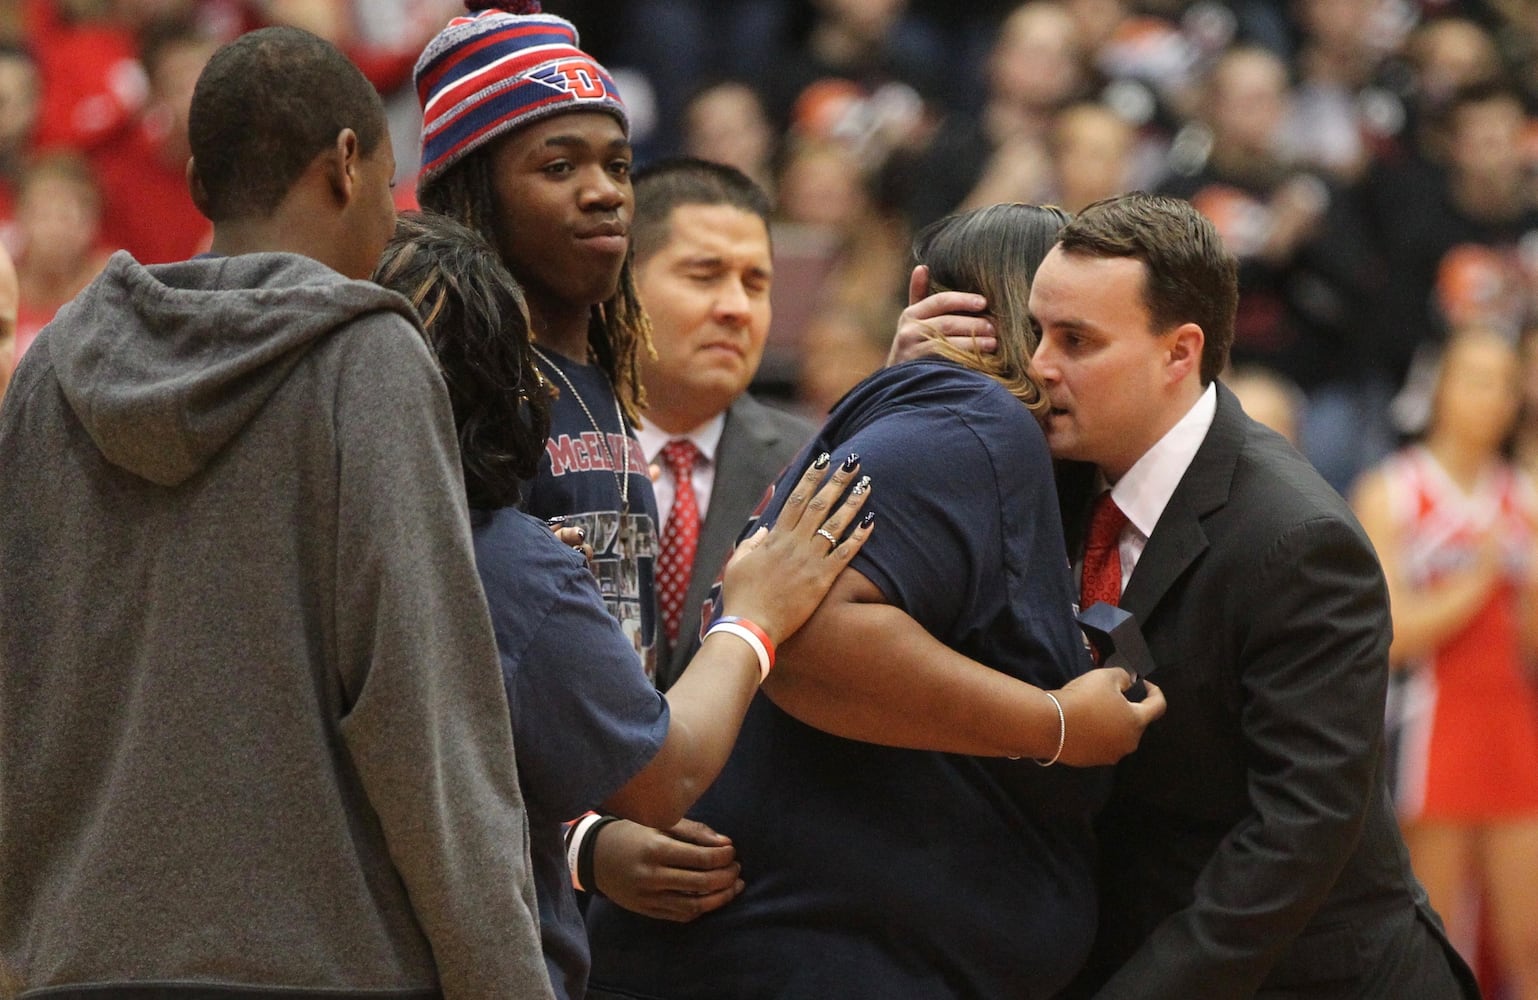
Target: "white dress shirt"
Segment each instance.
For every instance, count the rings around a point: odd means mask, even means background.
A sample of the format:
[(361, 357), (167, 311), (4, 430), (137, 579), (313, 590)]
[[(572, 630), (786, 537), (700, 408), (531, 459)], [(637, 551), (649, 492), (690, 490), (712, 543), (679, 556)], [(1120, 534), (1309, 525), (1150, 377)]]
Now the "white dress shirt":
[(1196, 403), (1161, 439), (1152, 446), (1112, 488), (1112, 499), (1127, 517), (1130, 524), (1122, 531), (1118, 551), (1120, 560), (1122, 588), (1124, 592), (1151, 533), (1209, 431), (1216, 412), (1216, 384), (1209, 384)]
[(700, 451), (700, 458), (695, 467), (692, 478), (701, 527), (705, 522), (712, 493), (716, 464), (716, 455), (724, 429), (725, 413), (721, 413), (706, 423), (683, 435), (669, 434), (652, 425), (644, 425), (636, 431), (637, 438), (647, 459), (658, 511), (662, 521), (659, 526), (659, 537), (671, 512), (676, 485), (662, 455), (663, 449), (670, 440), (683, 439), (691, 440)]

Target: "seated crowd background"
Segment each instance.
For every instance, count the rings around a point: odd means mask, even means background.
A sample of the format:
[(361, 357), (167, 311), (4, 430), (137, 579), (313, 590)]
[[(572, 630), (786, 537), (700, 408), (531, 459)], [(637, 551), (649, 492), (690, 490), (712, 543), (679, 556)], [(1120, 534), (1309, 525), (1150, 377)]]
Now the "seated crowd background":
[[(1217, 224), (1243, 267), (1235, 365), (1277, 379), (1302, 450), (1341, 491), (1424, 417), (1432, 352), (1455, 326), (1490, 325), (1525, 345), (1538, 287), (1538, 224), (1530, 176), (1538, 143), (1528, 112), (1538, 88), (1538, 25), (1520, 2), (1405, 0), (1045, 0), (969, 3), (963, 13), (931, 0), (639, 0), (621, 5), (552, 0), (545, 7), (578, 23), (588, 48), (615, 72), (632, 112), (639, 165), (679, 151), (736, 165), (776, 194), (776, 320), (757, 389), (817, 415), (884, 359), (894, 311), (905, 303), (909, 235), (947, 212), (1003, 201), (1057, 204), (1071, 211), (1105, 195), (1140, 188), (1187, 196)], [(185, 118), (192, 82), (213, 48), (238, 32), (266, 23), (296, 23), (340, 44), (388, 99), (400, 167), (398, 200), (410, 206), (417, 155), (411, 61), (459, 3), (451, 0), (21, 0), (0, 32), (0, 240), (19, 264), (18, 352), (118, 247), (146, 262), (172, 261), (202, 249), (209, 229), (184, 192)], [(1519, 455), (1538, 463), (1538, 431), (1524, 424)]]

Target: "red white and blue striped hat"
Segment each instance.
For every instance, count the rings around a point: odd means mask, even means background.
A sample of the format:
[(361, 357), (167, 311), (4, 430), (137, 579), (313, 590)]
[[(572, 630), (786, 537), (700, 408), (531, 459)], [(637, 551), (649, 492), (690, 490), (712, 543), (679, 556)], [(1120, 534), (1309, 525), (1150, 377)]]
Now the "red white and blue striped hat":
[(612, 114), (628, 134), (628, 118), (611, 75), (591, 57), (579, 49), (577, 29), (566, 19), (541, 12), (537, 0), (495, 3), (467, 0), (468, 15), (456, 17), (430, 42), (415, 65), (414, 80), (423, 115), (421, 184), (429, 182), (471, 151), (510, 131), (554, 115), (579, 111), (598, 111)]

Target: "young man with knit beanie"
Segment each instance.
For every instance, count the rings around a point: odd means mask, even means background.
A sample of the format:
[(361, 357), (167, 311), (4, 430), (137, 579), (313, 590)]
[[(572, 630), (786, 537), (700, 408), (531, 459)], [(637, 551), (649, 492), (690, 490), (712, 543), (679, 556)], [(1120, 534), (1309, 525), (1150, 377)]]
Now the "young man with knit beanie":
[(0, 997), (194, 1000), (407, 1000), (551, 997), (540, 946), (524, 809), (494, 636), (475, 568), (449, 400), (408, 301), (367, 280), (394, 226), (390, 141), (379, 95), (334, 46), (293, 27), (246, 34), (211, 57), (191, 98), (189, 184), (194, 202), (215, 225), (212, 255), (145, 268), (124, 252), (34, 342), (0, 414), (0, 816)]
[(471, 1), (471, 13), (451, 21), (423, 52), (414, 73), (423, 112), (423, 165), (417, 194), (423, 208), (450, 216), (488, 237), (526, 293), (540, 370), (554, 392), (547, 450), (521, 504), (529, 514), (585, 529), (608, 608), (630, 637), (648, 675), (654, 676), (655, 602), (653, 576), (658, 520), (646, 460), (632, 433), (644, 401), (639, 378), (639, 356), (649, 349), (649, 330), (636, 295), (628, 258), (633, 201), (628, 119), (610, 75), (580, 48), (576, 28), (562, 18), (540, 12), (538, 2), (492, 4)]

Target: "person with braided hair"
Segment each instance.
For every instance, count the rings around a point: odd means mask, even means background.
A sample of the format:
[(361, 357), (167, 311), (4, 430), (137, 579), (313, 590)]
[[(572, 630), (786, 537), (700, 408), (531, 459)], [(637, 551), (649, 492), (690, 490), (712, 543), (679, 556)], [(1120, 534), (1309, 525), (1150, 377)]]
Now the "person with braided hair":
[(774, 526), (738, 547), (724, 574), (723, 588), (732, 609), (693, 650), (690, 668), (664, 696), (643, 673), (619, 624), (611, 618), (585, 561), (541, 522), (513, 506), (545, 449), (548, 401), (535, 369), (523, 294), (486, 240), (442, 215), (409, 213), (401, 217), (374, 277), (381, 285), (405, 295), (421, 316), (453, 408), (476, 559), (496, 636), (526, 808), (542, 948), (556, 1000), (580, 1000), (587, 995), (588, 939), (574, 888), (592, 884), (597, 830), (616, 819), (588, 813), (563, 840), (562, 822), (598, 806), (641, 823), (672, 826), (720, 773), (777, 645), (783, 643), (814, 610), (874, 529), (875, 511), (862, 512), (874, 488), (857, 467), (809, 460), (799, 499)]
[(633, 209), (627, 112), (607, 71), (579, 48), (578, 32), (567, 20), (541, 12), (538, 2), (469, 3), (467, 15), (455, 18), (430, 42), (415, 66), (415, 84), (423, 109), (423, 164), (417, 194), (423, 209), (448, 216), (487, 237), (524, 290), (533, 327), (538, 368), (554, 390), (549, 437), (536, 474), (523, 491), (522, 509), (534, 516), (583, 528), (594, 550), (594, 568), (610, 612), (621, 623), (649, 677), (655, 676), (653, 645), (656, 627), (653, 575), (658, 520), (645, 459), (632, 433), (645, 402), (639, 374), (640, 353), (650, 350), (649, 327), (637, 298), (629, 260), (629, 228)]

